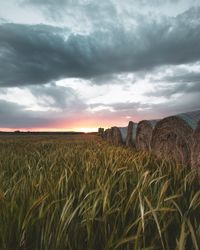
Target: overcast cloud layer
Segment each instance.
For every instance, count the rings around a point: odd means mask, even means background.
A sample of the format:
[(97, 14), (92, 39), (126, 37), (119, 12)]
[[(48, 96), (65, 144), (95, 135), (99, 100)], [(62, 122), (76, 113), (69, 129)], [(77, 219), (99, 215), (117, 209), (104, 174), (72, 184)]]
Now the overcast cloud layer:
[(0, 4), (0, 128), (45, 129), (70, 129), (95, 128), (99, 126), (126, 125), (129, 119), (135, 120), (157, 118), (176, 113), (200, 109), (200, 5), (199, 1), (179, 0), (175, 1), (169, 0), (164, 2), (160, 0), (140, 1), (126, 1), (109, 0), (98, 1), (46, 0), (8, 0)]

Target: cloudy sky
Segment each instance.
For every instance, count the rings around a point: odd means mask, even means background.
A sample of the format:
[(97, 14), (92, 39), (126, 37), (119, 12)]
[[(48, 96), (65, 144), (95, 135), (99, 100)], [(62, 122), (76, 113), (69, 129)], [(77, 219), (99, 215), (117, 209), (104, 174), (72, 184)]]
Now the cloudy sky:
[(159, 118), (177, 113), (200, 109), (200, 0), (194, 0), (61, 0), (7, 0), (0, 2), (0, 130), (12, 130), (16, 129), (29, 130), (94, 130), (100, 126), (106, 127), (114, 125), (126, 126), (129, 120), (137, 121), (144, 119)]

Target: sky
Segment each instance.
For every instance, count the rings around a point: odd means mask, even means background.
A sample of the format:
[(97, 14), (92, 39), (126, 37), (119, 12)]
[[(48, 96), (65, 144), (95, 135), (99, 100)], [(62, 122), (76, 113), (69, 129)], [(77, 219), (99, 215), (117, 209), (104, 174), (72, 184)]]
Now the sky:
[(0, 130), (58, 131), (95, 131), (98, 127), (127, 126), (129, 120), (137, 122), (144, 119), (155, 119), (179, 113), (200, 109), (200, 0), (194, 0), (61, 0), (7, 0), (0, 2)]

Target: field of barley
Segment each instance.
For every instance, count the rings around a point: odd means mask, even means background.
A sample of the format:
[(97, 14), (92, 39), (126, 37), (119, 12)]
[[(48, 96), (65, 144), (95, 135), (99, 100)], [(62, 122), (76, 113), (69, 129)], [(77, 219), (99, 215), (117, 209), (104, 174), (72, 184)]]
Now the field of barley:
[(0, 136), (0, 250), (7, 250), (88, 250), (101, 250), (116, 249), (120, 250), (157, 249), (165, 249), (169, 250), (178, 249), (200, 249), (200, 183), (195, 173), (185, 167), (162, 161), (149, 154), (138, 153), (131, 149), (109, 145), (100, 138), (94, 135), (51, 135), (45, 136), (21, 135), (5, 136)]

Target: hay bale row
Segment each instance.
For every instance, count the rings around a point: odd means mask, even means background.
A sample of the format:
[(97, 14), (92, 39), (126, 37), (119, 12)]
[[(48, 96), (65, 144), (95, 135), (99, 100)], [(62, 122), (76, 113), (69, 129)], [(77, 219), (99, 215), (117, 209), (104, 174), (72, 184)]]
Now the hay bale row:
[(144, 120), (139, 122), (138, 124), (131, 121), (129, 122), (128, 127), (113, 127), (104, 131), (104, 138), (109, 142), (115, 145), (122, 145), (124, 144), (129, 147), (133, 147), (138, 150), (147, 151), (151, 151), (160, 158), (168, 160), (172, 160), (185, 166), (192, 166), (193, 168), (200, 167), (200, 110), (192, 112), (184, 113), (173, 116), (167, 117), (161, 120)]

